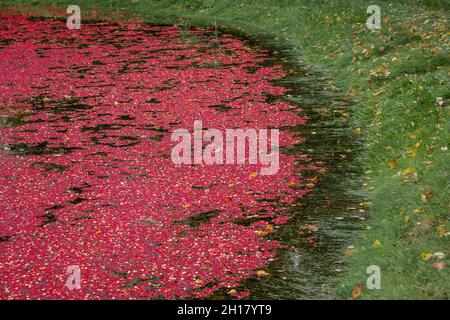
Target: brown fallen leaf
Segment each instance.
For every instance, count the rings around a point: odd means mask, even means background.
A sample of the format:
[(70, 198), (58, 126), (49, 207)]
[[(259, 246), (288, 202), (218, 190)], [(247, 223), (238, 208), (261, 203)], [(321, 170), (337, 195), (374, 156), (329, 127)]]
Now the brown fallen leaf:
[(429, 198), (431, 197), (433, 193), (431, 192), (425, 192), (421, 197), (422, 201), (424, 202), (428, 202)]
[(353, 299), (357, 299), (361, 294), (362, 293), (363, 285), (362, 283), (358, 283), (355, 288), (352, 292), (352, 297)]

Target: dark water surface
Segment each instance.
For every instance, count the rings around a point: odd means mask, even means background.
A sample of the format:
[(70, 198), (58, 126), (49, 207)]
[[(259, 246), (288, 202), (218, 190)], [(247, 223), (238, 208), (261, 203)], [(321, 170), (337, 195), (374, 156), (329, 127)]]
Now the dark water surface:
[[(344, 252), (346, 247), (351, 244), (358, 232), (364, 228), (363, 221), (367, 220), (365, 199), (361, 194), (362, 178), (362, 169), (356, 159), (362, 150), (361, 142), (355, 136), (351, 120), (353, 102), (346, 97), (325, 72), (305, 63), (301, 58), (301, 53), (291, 47), (281, 45), (278, 41), (242, 36), (251, 42), (269, 49), (274, 58), (273, 63), (283, 65), (285, 70), (289, 70), (289, 75), (275, 83), (290, 89), (289, 94), (280, 99), (299, 106), (309, 119), (305, 125), (288, 129), (306, 138), (303, 145), (285, 150), (289, 154), (293, 154), (300, 158), (306, 156), (312, 158), (315, 163), (327, 169), (319, 175), (319, 180), (311, 192), (300, 200), (297, 207), (289, 210), (290, 215), (294, 217), (288, 224), (282, 226), (272, 237), (287, 246), (279, 250), (277, 256), (269, 265), (270, 278), (262, 279), (255, 278), (244, 281), (243, 287), (253, 292), (251, 299), (335, 299), (335, 289), (339, 281), (339, 275), (345, 270)], [(317, 246), (313, 247), (308, 240), (311, 236)]]

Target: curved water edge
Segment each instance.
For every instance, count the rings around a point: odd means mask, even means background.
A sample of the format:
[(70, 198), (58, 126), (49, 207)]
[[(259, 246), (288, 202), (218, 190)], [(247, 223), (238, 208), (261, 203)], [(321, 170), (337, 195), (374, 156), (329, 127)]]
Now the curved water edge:
[[(269, 236), (287, 247), (278, 249), (276, 258), (268, 264), (267, 270), (272, 275), (267, 278), (253, 277), (242, 282), (242, 289), (251, 291), (250, 299), (336, 299), (335, 289), (338, 284), (340, 274), (345, 271), (344, 250), (364, 227), (363, 223), (367, 218), (364, 205), (365, 198), (360, 191), (363, 183), (362, 168), (358, 161), (358, 156), (363, 149), (362, 141), (355, 136), (351, 116), (355, 102), (347, 98), (341, 89), (334, 85), (331, 77), (318, 67), (309, 64), (302, 60), (300, 51), (287, 44), (283, 44), (270, 35), (256, 36), (245, 35), (240, 32), (223, 28), (219, 32), (225, 32), (247, 41), (253, 46), (259, 46), (271, 53), (273, 60), (263, 63), (282, 65), (289, 75), (274, 82), (289, 89), (289, 93), (281, 99), (299, 107), (309, 119), (304, 125), (285, 129), (302, 135), (305, 140), (301, 145), (284, 151), (290, 154), (309, 157), (318, 165), (326, 168), (326, 172), (322, 172), (314, 189), (299, 200), (297, 207), (289, 210), (291, 220)], [(311, 235), (318, 247), (314, 248), (308, 240)], [(226, 298), (226, 295), (216, 294), (213, 298)]]

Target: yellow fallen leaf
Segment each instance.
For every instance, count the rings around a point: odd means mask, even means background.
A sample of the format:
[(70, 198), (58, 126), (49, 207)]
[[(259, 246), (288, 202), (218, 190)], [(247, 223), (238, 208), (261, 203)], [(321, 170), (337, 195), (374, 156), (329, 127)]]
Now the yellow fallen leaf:
[(252, 172), (252, 174), (251, 172), (249, 176), (253, 178), (257, 176), (258, 175), (257, 172)]
[(417, 152), (420, 147), (421, 143), (419, 142), (415, 144), (415, 145), (409, 152), (413, 157), (416, 156)]
[(257, 270), (256, 273), (257, 276), (269, 276), (269, 273), (264, 270)]
[(390, 169), (394, 169), (396, 166), (397, 165), (395, 161), (389, 161), (388, 164), (388, 166)]
[(406, 175), (414, 173), (415, 171), (413, 168), (409, 167), (405, 168), (402, 172), (402, 175)]
[(444, 235), (445, 235), (447, 231), (446, 232), (446, 227), (443, 225), (438, 225), (440, 226), (436, 227), (436, 231), (437, 231), (440, 237), (444, 237)]
[(228, 294), (231, 295), (236, 295), (237, 294), (237, 290), (235, 289), (230, 289), (232, 290), (228, 291)]
[(361, 131), (361, 128), (358, 127), (354, 129), (356, 135), (360, 135)]
[(421, 260), (426, 261), (430, 259), (433, 255), (431, 253), (427, 252), (422, 252), (420, 256)]
[(381, 241), (380, 240), (376, 240), (373, 242), (373, 246), (376, 247), (382, 246), (381, 245)]

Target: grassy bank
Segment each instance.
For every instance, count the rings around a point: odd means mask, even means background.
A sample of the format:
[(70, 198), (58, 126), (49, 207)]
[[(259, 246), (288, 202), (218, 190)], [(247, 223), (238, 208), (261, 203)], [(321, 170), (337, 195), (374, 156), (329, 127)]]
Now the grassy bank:
[[(380, 265), (382, 280), (380, 291), (363, 288), (360, 298), (369, 299), (392, 298), (447, 299), (450, 294), (450, 226), (448, 186), (449, 154), (445, 149), (449, 144), (449, 83), (448, 32), (449, 24), (444, 7), (450, 5), (448, 1), (335, 1), (326, 1), (198, 0), (182, 1), (108, 0), (32, 1), (6, 0), (3, 5), (23, 4), (40, 6), (77, 4), (81, 7), (96, 7), (115, 12), (123, 8), (139, 13), (151, 22), (171, 22), (202, 25), (221, 25), (251, 34), (272, 34), (275, 39), (300, 49), (304, 58), (332, 75), (336, 85), (357, 103), (353, 117), (355, 128), (354, 134), (364, 138), (366, 150), (361, 160), (365, 169), (366, 187), (359, 192), (369, 195), (367, 230), (358, 236), (352, 248), (342, 252), (348, 259), (347, 269), (336, 292), (340, 298), (350, 298), (358, 283), (366, 284), (366, 268), (371, 265)], [(382, 29), (371, 33), (365, 25), (367, 7), (375, 2), (381, 7)]]

